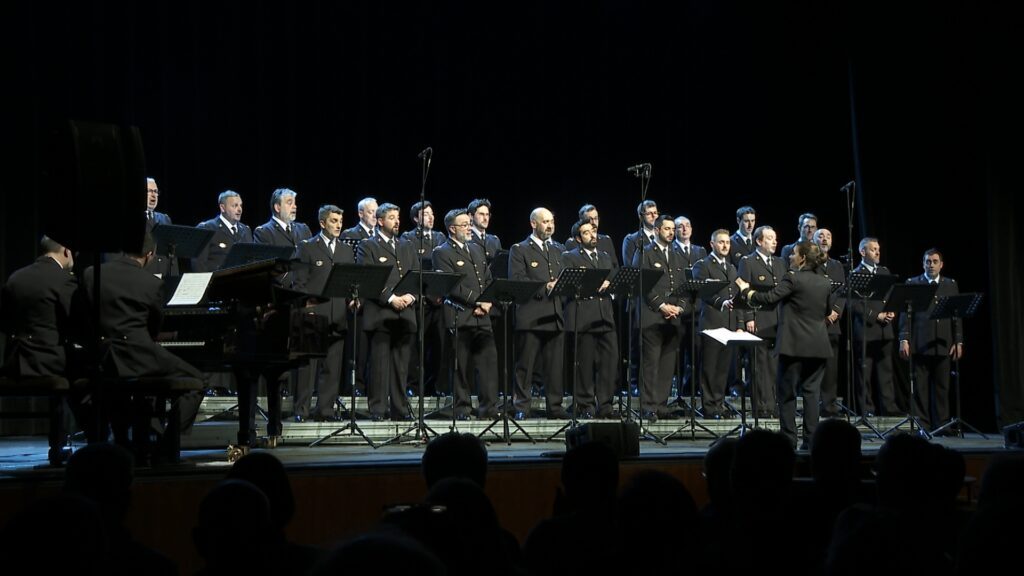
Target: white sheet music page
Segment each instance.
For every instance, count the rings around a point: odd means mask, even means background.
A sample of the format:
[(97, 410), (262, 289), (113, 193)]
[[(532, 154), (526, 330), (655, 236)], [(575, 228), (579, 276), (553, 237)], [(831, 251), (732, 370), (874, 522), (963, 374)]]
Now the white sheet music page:
[(196, 305), (201, 301), (212, 277), (212, 272), (206, 272), (204, 273), (187, 273), (183, 274), (174, 294), (168, 303), (167, 306), (184, 305)]
[(714, 339), (724, 345), (726, 345), (731, 341), (745, 341), (758, 342), (762, 339), (751, 333), (743, 331), (734, 331), (723, 328), (704, 330), (703, 333)]

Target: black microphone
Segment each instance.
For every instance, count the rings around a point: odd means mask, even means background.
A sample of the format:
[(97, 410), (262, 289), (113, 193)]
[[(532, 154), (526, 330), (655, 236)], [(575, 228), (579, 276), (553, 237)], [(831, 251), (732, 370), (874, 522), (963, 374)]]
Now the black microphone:
[(417, 157), (421, 159), (425, 158), (432, 157), (432, 147), (427, 147), (418, 154)]
[(627, 172), (633, 175), (638, 177), (642, 174), (649, 175), (651, 170), (651, 163), (641, 163), (627, 168)]
[(854, 181), (850, 181), (842, 187), (841, 186), (841, 191), (846, 192), (848, 192), (854, 189), (856, 185)]

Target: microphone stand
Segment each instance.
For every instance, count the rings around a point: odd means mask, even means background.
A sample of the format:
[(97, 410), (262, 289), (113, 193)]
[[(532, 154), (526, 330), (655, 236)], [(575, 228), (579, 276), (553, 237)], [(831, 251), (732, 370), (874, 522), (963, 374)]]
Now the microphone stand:
[[(651, 177), (652, 167), (651, 163), (645, 163), (628, 169), (634, 176), (640, 179), (641, 198), (640, 205), (642, 206), (647, 197), (647, 192)], [(636, 367), (638, 379), (638, 391), (642, 399), (645, 384), (642, 367), (644, 354), (643, 337), (639, 333), (637, 338), (638, 352), (638, 362)], [(640, 307), (640, 301), (645, 295), (642, 272), (638, 280), (639, 289), (635, 299), (629, 299), (635, 308), (635, 313), (639, 321)], [(638, 428), (642, 437), (647, 437), (663, 444), (665, 443), (658, 437), (645, 431), (643, 420), (643, 410), (642, 406), (638, 413)], [(644, 215), (641, 213), (638, 231), (638, 248), (642, 265), (644, 243)], [(632, 413), (631, 402), (632, 394), (627, 384), (627, 395), (626, 418), (627, 422), (632, 421)], [(634, 314), (630, 314), (630, 323), (632, 324)]]
[[(432, 158), (432, 147), (427, 147), (418, 155), (422, 160), (419, 221), (417, 229), (418, 252), (417, 257), (420, 261), (421, 272), (418, 277), (418, 308), (417, 313), (418, 359), (418, 385), (417, 436), (424, 444), (429, 440), (429, 432), (434, 432), (425, 425), (424, 413), (425, 375), (425, 348), (424, 344), (425, 332), (425, 309), (422, 264), (424, 249), (425, 235), (423, 226), (425, 203), (425, 188)], [(454, 415), (454, 400), (453, 402), (453, 417)]]
[[(453, 324), (452, 328), (453, 332), (453, 365), (450, 374), (450, 383), (452, 391), (452, 419), (450, 428), (450, 432), (457, 432), (456, 395), (456, 381), (460, 370), (458, 355), (459, 338), (458, 327), (458, 317), (459, 313), (466, 310), (466, 308), (447, 297), (443, 303), (453, 309)], [(470, 378), (466, 378), (467, 388), (471, 388), (468, 384)], [(470, 408), (472, 411), (472, 402)]]

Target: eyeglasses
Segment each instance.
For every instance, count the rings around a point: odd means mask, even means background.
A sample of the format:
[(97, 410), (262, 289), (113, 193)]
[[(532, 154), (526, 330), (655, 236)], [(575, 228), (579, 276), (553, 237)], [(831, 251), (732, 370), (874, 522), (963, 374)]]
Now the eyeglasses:
[(471, 227), (471, 223), (463, 223), (461, 224), (454, 224), (451, 226), (458, 228), (467, 228)]

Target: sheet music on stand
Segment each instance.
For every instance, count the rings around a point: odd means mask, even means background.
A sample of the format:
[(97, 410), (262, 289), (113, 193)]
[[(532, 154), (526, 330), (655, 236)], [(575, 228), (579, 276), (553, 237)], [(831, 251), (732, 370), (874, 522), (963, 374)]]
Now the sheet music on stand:
[(653, 289), (664, 273), (662, 270), (650, 269), (642, 269), (629, 266), (625, 266), (617, 269), (616, 273), (609, 279), (610, 284), (605, 293), (623, 296), (631, 294), (636, 295), (641, 285), (647, 287), (648, 290)]
[(890, 287), (898, 281), (899, 276), (890, 274), (874, 274), (858, 272), (850, 274), (849, 281), (849, 287), (859, 299), (873, 299), (878, 300), (883, 298)]
[(982, 293), (967, 293), (963, 294), (939, 296), (936, 301), (929, 315), (929, 319), (936, 320), (951, 318), (957, 318), (961, 319), (975, 317), (984, 297)]
[(607, 269), (581, 268), (563, 268), (558, 277), (555, 284), (548, 296), (559, 296), (574, 297), (578, 294), (580, 298), (588, 298), (597, 295), (598, 290), (611, 270)]
[(234, 243), (229, 251), (220, 269), (221, 270), (267, 260), (290, 261), (296, 249), (290, 246), (278, 246), (254, 243)]
[(213, 230), (188, 226), (183, 226), (167, 224), (158, 224), (151, 230), (151, 235), (157, 243), (156, 253), (162, 255), (174, 258), (195, 258), (200, 254), (214, 234)]

